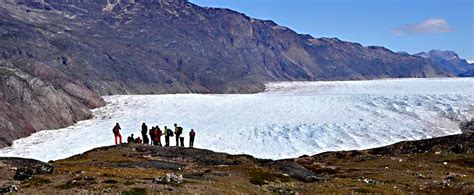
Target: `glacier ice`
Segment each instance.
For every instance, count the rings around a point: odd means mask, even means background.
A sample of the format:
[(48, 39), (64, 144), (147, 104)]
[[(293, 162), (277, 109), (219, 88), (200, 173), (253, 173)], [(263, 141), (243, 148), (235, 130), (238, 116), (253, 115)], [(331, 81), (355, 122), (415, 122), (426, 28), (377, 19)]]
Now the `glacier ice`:
[(117, 122), (121, 123), (124, 141), (131, 132), (138, 136), (142, 121), (150, 126), (155, 125), (171, 127), (176, 122), (185, 128), (185, 138), (188, 142), (187, 134), (192, 127), (197, 131), (195, 147), (236, 154), (246, 153), (257, 157), (275, 159), (295, 157), (305, 154), (311, 155), (325, 151), (363, 149), (386, 145), (400, 141), (423, 139), (460, 133), (458, 122), (470, 119), (474, 116), (474, 78), (441, 78), (439, 79), (403, 79), (359, 81), (307, 82), (289, 82), (269, 83), (265, 92), (254, 94), (226, 94), (214, 95), (192, 94), (142, 95), (126, 95), (106, 96), (107, 106), (93, 110), (94, 117), (63, 129), (41, 131), (28, 137), (16, 140), (12, 146), (0, 150), (0, 156), (13, 156), (33, 158), (45, 161), (65, 158), (97, 147), (114, 144), (111, 128)]

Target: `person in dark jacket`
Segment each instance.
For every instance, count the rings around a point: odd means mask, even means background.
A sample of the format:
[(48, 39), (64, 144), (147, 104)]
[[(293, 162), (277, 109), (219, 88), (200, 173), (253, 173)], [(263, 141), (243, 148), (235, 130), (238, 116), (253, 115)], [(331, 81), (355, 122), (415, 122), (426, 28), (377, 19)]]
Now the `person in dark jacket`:
[(173, 131), (172, 130), (167, 128), (167, 126), (164, 127), (165, 137), (165, 145), (166, 147), (170, 146), (170, 137), (174, 136), (173, 135)]
[[(115, 143), (116, 145), (118, 144), (122, 144), (122, 137), (120, 133), (121, 128), (119, 124), (120, 123), (116, 123), (115, 127), (114, 125), (113, 131), (115, 139)], [(119, 142), (117, 142), (117, 138), (119, 138)]]
[(148, 129), (146, 124), (144, 123), (143, 122), (142, 127), (141, 133), (143, 138), (143, 142), (144, 144), (148, 144), (149, 141), (147, 135)]
[(194, 129), (191, 129), (190, 133), (189, 134), (190, 141), (189, 146), (191, 148), (193, 148), (194, 141), (195, 137), (195, 133)]
[(150, 145), (155, 145), (154, 142), (155, 137), (154, 136), (154, 131), (155, 131), (157, 127), (153, 127), (149, 130), (148, 134), (149, 132), (150, 140)]
[[(175, 131), (174, 133), (176, 137), (176, 146), (178, 147), (180, 146), (179, 141), (180, 143), (180, 137), (182, 133), (183, 130), (182, 127), (178, 126), (175, 122), (174, 127), (175, 127)], [(181, 145), (183, 145), (182, 143)]]
[(130, 134), (132, 135), (127, 138), (127, 143), (134, 143), (135, 141), (134, 134)]

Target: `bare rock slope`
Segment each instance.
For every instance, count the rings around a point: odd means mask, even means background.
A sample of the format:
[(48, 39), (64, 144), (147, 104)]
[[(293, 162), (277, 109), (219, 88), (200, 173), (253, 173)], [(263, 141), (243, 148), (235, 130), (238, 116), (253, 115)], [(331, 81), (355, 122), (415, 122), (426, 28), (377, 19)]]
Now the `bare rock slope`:
[(0, 147), (10, 145), (12, 140), (27, 136), (39, 129), (48, 129), (64, 127), (80, 120), (91, 117), (89, 109), (95, 106), (103, 105), (103, 101), (98, 96), (77, 84), (71, 83), (64, 84), (61, 88), (56, 88), (29, 74), (13, 67), (4, 66), (0, 66)]
[[(0, 140), (0, 147), (19, 137), (25, 136), (34, 131), (47, 128), (58, 128), (78, 120), (87, 118), (85, 108), (93, 108), (104, 104), (98, 95), (190, 92), (203, 93), (248, 93), (262, 91), (267, 81), (369, 79), (393, 77), (435, 77), (451, 75), (428, 60), (420, 57), (395, 53), (385, 48), (375, 46), (365, 47), (357, 43), (346, 42), (335, 38), (317, 38), (296, 33), (271, 21), (255, 19), (229, 9), (203, 8), (183, 0), (97, 1), (67, 0), (51, 0), (37, 1), (7, 0), (0, 2), (0, 58), (16, 70), (42, 81), (44, 85), (51, 86), (47, 99), (64, 102), (48, 108), (49, 103), (35, 101), (19, 103), (3, 102), (0, 120), (5, 121), (0, 128), (1, 134), (9, 134)], [(14, 98), (21, 100), (23, 93), (11, 93)], [(5, 91), (11, 91), (10, 85), (3, 84)], [(28, 113), (29, 108), (45, 111)], [(54, 120), (45, 121), (46, 115)], [(18, 125), (4, 127), (9, 123)]]

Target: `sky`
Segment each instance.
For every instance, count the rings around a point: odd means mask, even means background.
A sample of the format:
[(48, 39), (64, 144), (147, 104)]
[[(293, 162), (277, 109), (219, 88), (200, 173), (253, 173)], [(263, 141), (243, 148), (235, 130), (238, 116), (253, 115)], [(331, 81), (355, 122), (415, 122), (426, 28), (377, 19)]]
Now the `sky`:
[(361, 43), (366, 46), (375, 45), (384, 46), (394, 51), (405, 51), (411, 54), (432, 49), (451, 50), (459, 54), (462, 59), (474, 60), (474, 0), (337, 0), (190, 0), (190, 2), (201, 6), (227, 8), (243, 13), (253, 18), (274, 20), (279, 25), (286, 26), (301, 34), (309, 34), (315, 37), (336, 37), (342, 40)]

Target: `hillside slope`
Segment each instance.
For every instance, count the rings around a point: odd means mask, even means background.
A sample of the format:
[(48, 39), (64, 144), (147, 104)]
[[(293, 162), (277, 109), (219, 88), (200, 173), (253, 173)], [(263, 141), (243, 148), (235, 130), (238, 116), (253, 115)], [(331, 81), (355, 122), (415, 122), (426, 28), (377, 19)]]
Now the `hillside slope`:
[(77, 84), (73, 82), (64, 84), (62, 88), (57, 88), (41, 80), (11, 66), (12, 65), (0, 60), (0, 64), (6, 65), (0, 67), (0, 148), (12, 144), (12, 140), (27, 136), (39, 129), (49, 129), (68, 126), (73, 123), (86, 118), (92, 117), (89, 109), (103, 104), (102, 99), (98, 96)]
[[(206, 93), (251, 92), (262, 91), (264, 82), (286, 80), (332, 80), (367, 79), (393, 77), (429, 77), (446, 75), (428, 60), (418, 57), (398, 54), (381, 47), (364, 47), (359, 44), (325, 38), (317, 39), (307, 35), (302, 35), (272, 22), (250, 18), (240, 13), (225, 9), (203, 8), (182, 0), (151, 0), (132, 3), (116, 3), (108, 4), (103, 1), (84, 3), (80, 1), (47, 1), (43, 4), (39, 3), (12, 3), (4, 2), (0, 4), (3, 35), (1, 39), (3, 52), (20, 48), (31, 55), (31, 59), (36, 59), (76, 80), (81, 81), (88, 87), (101, 94), (197, 92)], [(21, 68), (28, 69), (24, 64), (14, 64)]]
[[(228, 9), (203, 8), (182, 0), (102, 1), (61, 0), (28, 1), (18, 0), (0, 1), (0, 58), (10, 64), (14, 68), (24, 72), (59, 90), (64, 90), (76, 101), (80, 103), (79, 108), (65, 107), (60, 111), (47, 113), (57, 118), (66, 110), (80, 110), (84, 107), (93, 108), (104, 104), (98, 95), (125, 94), (171, 93), (248, 93), (262, 91), (266, 82), (272, 81), (369, 79), (393, 77), (435, 77), (451, 75), (439, 68), (429, 60), (419, 57), (395, 53), (382, 47), (364, 47), (357, 43), (345, 42), (335, 38), (314, 38), (308, 35), (302, 35), (269, 21), (254, 19)], [(0, 119), (12, 123), (17, 123), (28, 116), (20, 111), (28, 108), (17, 107), (15, 116)], [(49, 124), (32, 129), (58, 128), (77, 120), (69, 120), (65, 123)], [(22, 136), (30, 134), (23, 128), (13, 128)], [(13, 141), (8, 138), (0, 142), (0, 146)], [(0, 126), (2, 133), (10, 130)]]
[(98, 148), (91, 151), (49, 164), (27, 159), (11, 158), (0, 158), (0, 192), (17, 191), (24, 193), (100, 193), (135, 192), (140, 194), (165, 192), (184, 193), (283, 193), (343, 193), (351, 192), (374, 193), (444, 193), (465, 194), (474, 192), (474, 145), (472, 132), (463, 134), (425, 140), (404, 142), (380, 148), (358, 151), (329, 152), (312, 156), (303, 156), (295, 159), (277, 160), (256, 159), (247, 155), (232, 155), (213, 152), (208, 150), (170, 147), (158, 147), (134, 144)]

